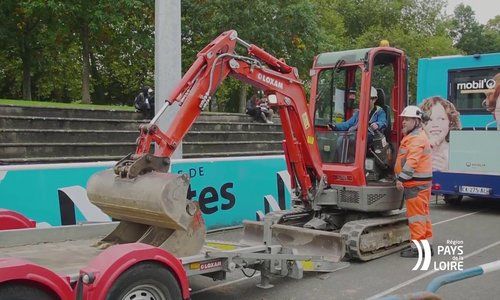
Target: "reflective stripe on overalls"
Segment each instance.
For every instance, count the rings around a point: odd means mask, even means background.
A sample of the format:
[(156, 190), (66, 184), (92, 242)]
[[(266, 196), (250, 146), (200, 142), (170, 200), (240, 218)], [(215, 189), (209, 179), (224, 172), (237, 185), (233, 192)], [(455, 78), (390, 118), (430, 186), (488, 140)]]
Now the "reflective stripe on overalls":
[(420, 240), (426, 239), (430, 240), (432, 237), (432, 223), (431, 223), (429, 206), (431, 193), (431, 184), (427, 182), (427, 184), (404, 188), (404, 196), (405, 194), (407, 212), (406, 213), (408, 220), (411, 237), (411, 239)]
[(432, 173), (432, 161), (430, 144), (427, 137), (422, 129), (418, 128), (413, 131), (402, 139), (395, 166), (395, 172), (397, 179), (403, 183), (407, 210), (407, 216), (411, 235), (411, 239), (421, 240), (432, 238), (432, 224), (430, 218), (429, 204), (430, 202)]

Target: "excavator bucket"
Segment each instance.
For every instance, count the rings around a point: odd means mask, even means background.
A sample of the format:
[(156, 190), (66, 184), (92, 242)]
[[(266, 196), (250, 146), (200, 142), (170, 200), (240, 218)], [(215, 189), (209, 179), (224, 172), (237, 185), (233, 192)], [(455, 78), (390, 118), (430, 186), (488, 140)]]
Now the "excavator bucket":
[[(344, 257), (346, 249), (344, 240), (338, 233), (279, 224), (271, 225), (272, 241), (286, 248), (295, 249), (297, 254), (304, 255), (321, 256), (326, 260), (333, 262), (338, 262)], [(243, 237), (241, 243), (251, 245), (262, 244), (264, 240), (264, 222), (250, 221), (244, 221)]]
[(101, 248), (105, 248), (111, 245), (121, 243), (140, 242), (163, 248), (178, 256), (192, 255), (197, 254), (202, 247), (205, 239), (206, 229), (199, 209), (196, 203), (186, 198), (189, 185), (189, 178), (185, 175), (157, 172), (153, 171), (131, 179), (118, 177), (111, 168), (93, 175), (89, 180), (87, 186), (87, 195), (91, 202), (111, 217), (121, 221), (115, 230), (96, 245)]

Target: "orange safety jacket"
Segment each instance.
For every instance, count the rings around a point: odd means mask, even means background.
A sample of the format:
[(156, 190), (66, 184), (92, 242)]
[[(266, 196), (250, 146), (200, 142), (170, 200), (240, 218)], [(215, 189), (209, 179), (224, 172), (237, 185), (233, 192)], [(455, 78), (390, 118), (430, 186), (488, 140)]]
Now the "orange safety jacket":
[(416, 128), (402, 139), (394, 168), (397, 180), (401, 181), (404, 187), (410, 187), (429, 183), (432, 179), (432, 156), (430, 143), (426, 134), (421, 128)]

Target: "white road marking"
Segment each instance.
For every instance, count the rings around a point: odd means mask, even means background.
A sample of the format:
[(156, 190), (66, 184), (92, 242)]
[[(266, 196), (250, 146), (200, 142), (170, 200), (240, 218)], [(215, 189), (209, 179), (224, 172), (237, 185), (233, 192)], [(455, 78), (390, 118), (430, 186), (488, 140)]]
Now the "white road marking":
[(432, 224), (432, 226), (434, 226), (451, 221), (465, 217), (476, 214), (482, 211), (482, 210), (474, 212), (468, 214), (462, 215), (452, 218), (438, 222)]

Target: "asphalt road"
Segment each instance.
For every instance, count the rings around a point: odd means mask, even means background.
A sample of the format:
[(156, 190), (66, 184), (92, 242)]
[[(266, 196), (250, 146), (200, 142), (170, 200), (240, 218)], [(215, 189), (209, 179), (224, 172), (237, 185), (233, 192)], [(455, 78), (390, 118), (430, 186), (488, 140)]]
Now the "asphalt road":
[[(191, 278), (192, 298), (205, 300), (214, 299), (220, 300), (227, 299), (288, 299), (360, 299), (377, 298), (389, 295), (401, 295), (425, 290), (426, 285), (435, 277), (447, 272), (433, 269), (434, 263), (441, 264), (452, 261), (452, 256), (438, 253), (432, 258), (431, 267), (428, 271), (411, 271), (417, 259), (401, 258), (398, 253), (367, 262), (351, 262), (349, 267), (329, 274), (307, 273), (303, 279), (276, 278), (272, 280), (273, 289), (260, 289), (255, 286), (259, 281), (259, 275), (247, 279), (240, 271), (229, 275), (227, 280), (214, 282), (209, 278), (198, 276)], [(434, 247), (447, 245), (449, 239), (463, 243), (463, 267), (468, 268), (500, 259), (500, 201), (466, 198), (460, 206), (450, 207), (440, 200), (431, 202), (431, 216), (434, 227)], [(443, 287), (436, 293), (444, 299), (500, 299), (500, 271), (458, 282)]]

